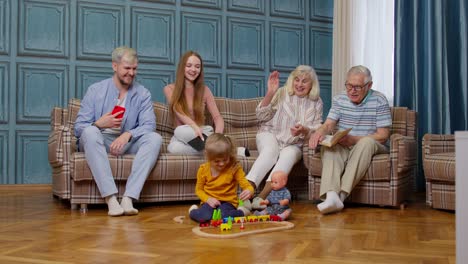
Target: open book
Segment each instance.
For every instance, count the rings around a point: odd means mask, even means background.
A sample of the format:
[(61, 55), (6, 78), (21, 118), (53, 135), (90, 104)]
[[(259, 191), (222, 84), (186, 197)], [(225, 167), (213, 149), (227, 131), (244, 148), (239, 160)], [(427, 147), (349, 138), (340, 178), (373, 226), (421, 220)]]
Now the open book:
[(320, 142), (321, 145), (329, 147), (333, 147), (335, 145), (345, 136), (353, 129), (351, 128), (347, 128), (349, 129), (337, 131), (335, 134), (331, 135), (326, 135), (324, 139)]

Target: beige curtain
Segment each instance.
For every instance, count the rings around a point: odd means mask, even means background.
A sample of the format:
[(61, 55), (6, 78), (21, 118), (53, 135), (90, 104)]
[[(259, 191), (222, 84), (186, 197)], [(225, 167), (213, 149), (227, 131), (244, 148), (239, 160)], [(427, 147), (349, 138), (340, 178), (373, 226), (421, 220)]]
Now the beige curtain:
[(351, 38), (351, 33), (352, 23), (350, 9), (352, 5), (351, 1), (334, 0), (333, 34), (333, 47), (332, 70), (332, 96), (334, 96), (343, 90), (344, 84), (346, 80), (346, 73), (352, 63), (351, 60), (351, 49), (349, 41)]
[(346, 80), (346, 74), (350, 67), (357, 65), (363, 65), (369, 68), (372, 72), (374, 84), (373, 89), (383, 92), (388, 98), (390, 103), (393, 104), (393, 97), (394, 31), (394, 0), (334, 0), (333, 39), (332, 86), (332, 96), (344, 90), (344, 84)]

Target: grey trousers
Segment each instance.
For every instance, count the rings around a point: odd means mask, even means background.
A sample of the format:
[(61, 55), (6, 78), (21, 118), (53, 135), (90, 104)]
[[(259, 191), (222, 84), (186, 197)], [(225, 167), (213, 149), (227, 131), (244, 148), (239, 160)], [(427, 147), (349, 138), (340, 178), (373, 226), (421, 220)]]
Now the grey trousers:
[[(195, 132), (189, 125), (182, 125), (177, 127), (174, 131), (174, 135), (171, 139), (169, 144), (167, 148), (169, 153), (178, 154), (198, 154), (203, 153), (198, 151), (191, 147), (187, 142), (188, 142), (196, 137)], [(210, 126), (201, 126), (202, 133), (208, 136), (214, 133), (214, 129)]]
[(338, 193), (343, 191), (350, 195), (352, 190), (359, 182), (365, 174), (370, 165), (372, 158), (375, 154), (388, 153), (389, 151), (387, 147), (379, 143), (371, 137), (364, 137), (359, 140), (357, 144), (350, 148), (342, 146), (338, 144), (331, 148), (322, 146), (321, 148), (322, 172), (320, 190), (320, 198), (325, 199), (327, 191), (334, 191)]
[[(106, 197), (118, 193), (114, 180), (108, 158), (109, 147), (114, 140), (119, 136), (117, 135), (103, 134), (99, 129), (94, 126), (89, 126), (83, 130), (82, 135), (79, 141), (79, 147), (81, 151), (84, 151), (86, 159), (102, 197)], [(146, 179), (154, 166), (158, 157), (163, 138), (155, 132), (151, 132), (144, 135), (135, 140), (132, 139), (129, 143), (124, 146), (123, 154), (136, 154), (132, 166), (131, 173), (127, 181), (124, 195), (134, 199), (138, 199)]]

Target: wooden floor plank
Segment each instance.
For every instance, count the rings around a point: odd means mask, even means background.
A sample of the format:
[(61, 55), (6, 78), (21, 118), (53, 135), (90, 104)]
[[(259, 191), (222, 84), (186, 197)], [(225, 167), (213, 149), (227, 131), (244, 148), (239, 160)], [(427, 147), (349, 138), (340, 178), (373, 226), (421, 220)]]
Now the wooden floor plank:
[[(455, 263), (455, 213), (431, 209), (424, 205), (424, 196), (416, 196), (406, 210), (402, 210), (359, 205), (347, 205), (342, 213), (324, 216), (319, 213), (313, 203), (308, 201), (292, 202), (293, 213), (290, 221), (295, 224), (294, 229), (229, 239), (200, 238), (191, 232), (196, 223), (187, 218), (188, 203), (173, 203), (136, 205), (140, 210), (140, 215), (129, 217), (107, 217), (105, 206), (91, 206), (86, 214), (69, 210), (69, 204), (52, 197), (50, 185), (1, 185), (0, 192), (0, 263), (38, 263), (42, 264), (63, 263), (321, 263), (353, 264), (358, 263)], [(173, 218), (182, 215), (186, 217), (182, 223), (176, 223)]]

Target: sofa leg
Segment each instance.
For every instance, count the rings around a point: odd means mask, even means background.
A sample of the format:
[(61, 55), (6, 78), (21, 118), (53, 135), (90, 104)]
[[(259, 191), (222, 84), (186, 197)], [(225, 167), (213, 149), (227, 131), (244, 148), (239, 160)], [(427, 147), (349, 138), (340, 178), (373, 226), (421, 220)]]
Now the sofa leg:
[(87, 205), (88, 204), (82, 203), (80, 206), (80, 213), (85, 214), (86, 214), (88, 210)]
[(78, 208), (78, 204), (71, 204), (71, 210), (77, 210)]

